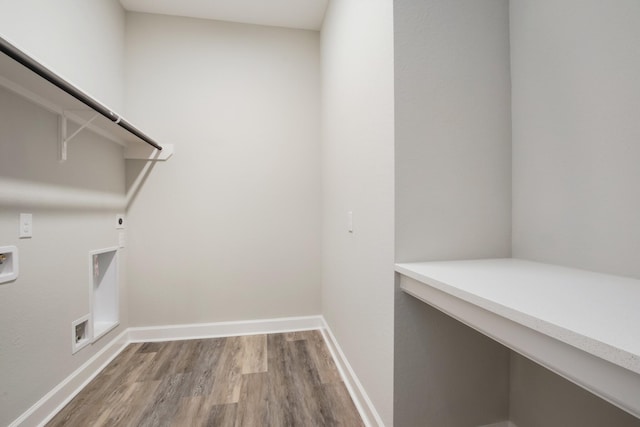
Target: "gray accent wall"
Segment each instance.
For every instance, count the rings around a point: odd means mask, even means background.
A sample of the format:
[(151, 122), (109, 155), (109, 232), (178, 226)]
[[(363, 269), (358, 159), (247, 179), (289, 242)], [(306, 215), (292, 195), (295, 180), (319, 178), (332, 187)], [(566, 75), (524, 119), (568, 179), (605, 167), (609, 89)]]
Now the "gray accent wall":
[(582, 388), (524, 357), (512, 351), (510, 374), (510, 420), (519, 427), (564, 427), (568, 426), (585, 427), (600, 427), (604, 426), (627, 427), (640, 427), (640, 420)]
[[(640, 278), (640, 121), (638, 117), (640, 110), (640, 2), (633, 0), (616, 0), (604, 2), (595, 0), (512, 0), (510, 4), (513, 136), (513, 253), (516, 257), (636, 278)], [(513, 353), (511, 361), (511, 418), (519, 427), (590, 426), (640, 426), (640, 421), (532, 362)]]
[[(510, 256), (511, 239), (511, 189), (509, 27), (507, 1), (396, 0), (394, 4), (395, 45), (396, 261), (401, 262)], [(395, 427), (484, 425), (508, 419), (509, 369), (509, 350), (412, 297), (397, 290), (395, 298), (394, 423)]]
[(614, 0), (605, 2), (594, 0), (544, 0), (536, 1), (512, 0), (511, 5), (511, 60), (513, 93), (513, 254), (518, 257), (631, 277), (640, 278), (640, 122), (639, 118), (640, 104), (640, 3), (636, 0)]

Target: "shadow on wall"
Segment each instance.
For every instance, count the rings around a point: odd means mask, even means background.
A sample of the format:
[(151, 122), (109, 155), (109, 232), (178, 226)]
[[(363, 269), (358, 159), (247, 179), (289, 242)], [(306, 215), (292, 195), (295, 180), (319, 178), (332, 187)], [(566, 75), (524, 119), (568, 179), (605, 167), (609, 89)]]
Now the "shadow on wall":
[(640, 420), (593, 394), (519, 354), (512, 352), (511, 357), (510, 380), (511, 384), (510, 397), (510, 408), (511, 420), (519, 427), (577, 426), (584, 427), (599, 427), (604, 426), (627, 427), (640, 427)]
[(126, 193), (126, 205), (128, 209), (132, 204), (133, 205), (141, 189), (150, 175), (157, 162), (144, 160), (126, 160), (126, 177), (125, 181)]
[(401, 427), (428, 425), (441, 426), (462, 426), (483, 425), (506, 420), (509, 416), (509, 349), (430, 306), (403, 292), (396, 282), (395, 309), (395, 324), (394, 425)]
[[(88, 130), (81, 131), (68, 145), (68, 157), (66, 161), (58, 160), (58, 118), (56, 114), (49, 112), (11, 92), (0, 88), (0, 185), (0, 206), (27, 207), (60, 210), (111, 210), (124, 211), (135, 199), (140, 189), (153, 169), (155, 162), (147, 161), (129, 161), (125, 172), (124, 148)], [(79, 126), (69, 122), (68, 134), (74, 133)]]
[(397, 284), (395, 302), (395, 345), (394, 426), (401, 427), (431, 425), (455, 427), (459, 426), (486, 425), (509, 420), (519, 427), (562, 427), (569, 426), (592, 427), (608, 426), (625, 427), (640, 427), (640, 420), (580, 387), (417, 299), (401, 291)]

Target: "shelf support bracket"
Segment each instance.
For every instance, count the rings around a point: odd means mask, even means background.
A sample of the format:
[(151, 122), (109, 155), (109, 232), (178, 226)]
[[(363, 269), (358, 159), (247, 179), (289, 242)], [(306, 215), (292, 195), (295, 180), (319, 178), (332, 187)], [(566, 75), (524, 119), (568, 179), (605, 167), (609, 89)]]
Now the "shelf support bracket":
[(83, 130), (89, 126), (92, 122), (101, 115), (97, 113), (87, 121), (68, 137), (67, 132), (68, 132), (67, 123), (68, 119), (64, 111), (59, 116), (58, 122), (59, 126), (58, 127), (59, 132), (58, 137), (58, 158), (61, 163), (67, 160), (67, 150), (68, 142), (72, 140), (76, 136)]

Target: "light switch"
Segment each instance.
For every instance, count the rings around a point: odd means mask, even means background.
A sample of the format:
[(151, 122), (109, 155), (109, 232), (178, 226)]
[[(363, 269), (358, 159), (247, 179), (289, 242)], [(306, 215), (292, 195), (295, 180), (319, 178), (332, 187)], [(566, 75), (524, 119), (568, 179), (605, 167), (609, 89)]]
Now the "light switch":
[(347, 213), (347, 228), (349, 233), (353, 233), (353, 213), (354, 212), (350, 211), (348, 212)]
[(19, 236), (21, 238), (32, 238), (33, 220), (32, 214), (20, 213)]

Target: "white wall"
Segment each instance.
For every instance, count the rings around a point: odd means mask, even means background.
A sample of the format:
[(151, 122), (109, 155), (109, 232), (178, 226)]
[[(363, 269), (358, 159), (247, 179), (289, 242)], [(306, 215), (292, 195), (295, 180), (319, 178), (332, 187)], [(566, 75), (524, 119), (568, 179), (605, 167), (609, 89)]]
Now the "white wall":
[[(511, 202), (509, 28), (508, 1), (432, 0), (395, 0), (394, 5), (395, 62), (396, 260), (400, 262), (510, 256)], [(399, 290), (395, 298), (395, 361), (394, 420), (397, 427), (422, 425), (455, 426), (483, 425), (508, 419), (509, 353), (507, 349)]]
[(508, 1), (430, 0), (400, 0), (395, 2), (396, 132), (396, 259), (400, 262), (506, 256), (510, 254), (511, 197), (510, 98)]
[[(121, 274), (121, 326), (103, 339), (71, 356), (71, 321), (89, 313), (89, 251), (116, 245), (118, 236), (114, 226), (114, 214), (125, 209), (125, 180), (122, 148), (88, 132), (79, 134), (69, 146), (69, 161), (60, 164), (57, 159), (57, 117), (0, 88), (0, 245), (16, 245), (19, 249), (21, 275), (15, 282), (0, 284), (0, 425), (7, 425), (98, 351), (115, 335), (127, 327), (125, 274)], [(109, 0), (93, 1), (0, 1), (0, 31), (2, 35), (105, 103), (117, 107), (123, 104), (123, 67), (124, 13), (118, 2)], [(32, 239), (18, 239), (18, 217), (21, 212), (33, 213), (34, 235)]]
[[(633, 0), (616, 0), (605, 2), (594, 0), (540, 0), (536, 1), (512, 0), (510, 7), (513, 129), (513, 255), (518, 257), (640, 278), (640, 215), (640, 169), (637, 162), (640, 157), (640, 122), (637, 115), (640, 110), (640, 49), (640, 2)], [(515, 354), (512, 360), (511, 418), (521, 427), (568, 425), (640, 425), (640, 421)]]
[(594, 0), (533, 1), (515, 0), (511, 2), (511, 43), (513, 94), (513, 256), (640, 278), (640, 214), (640, 168), (637, 163), (640, 156), (640, 121), (637, 116), (640, 109), (640, 52), (637, 45), (640, 38), (640, 3), (636, 0), (616, 0), (605, 2)]
[[(176, 153), (168, 162), (155, 165), (128, 210), (130, 255), (129, 264), (131, 322), (138, 326), (241, 320), (320, 314), (320, 260), (319, 33), (146, 14), (127, 14), (126, 61), (127, 112), (132, 120), (162, 142), (175, 144)], [(128, 183), (143, 174), (144, 161), (127, 161)]]
[[(72, 321), (89, 314), (90, 278), (90, 250), (116, 246), (118, 241), (114, 215), (125, 207), (125, 173), (122, 147), (87, 132), (79, 134), (69, 145), (69, 158), (64, 164), (57, 161), (57, 116), (11, 93), (0, 88), (0, 246), (13, 245), (18, 246), (20, 274), (16, 281), (0, 284), (0, 408), (0, 425), (7, 425), (30, 407), (86, 361), (127, 326), (124, 281), (124, 274), (120, 275), (121, 326), (94, 344), (72, 355)], [(19, 213), (33, 213), (33, 238), (18, 239)]]
[[(368, 395), (386, 425), (392, 425), (393, 368), (393, 95), (393, 4), (391, 0), (360, 1), (356, 0), (337, 0), (330, 3), (322, 31), (322, 101), (323, 244), (322, 293), (324, 315)], [(347, 211), (353, 211), (354, 233), (347, 232)]]
[(117, 0), (55, 0), (0, 0), (0, 34), (54, 71), (104, 104), (120, 112), (124, 105), (124, 70), (123, 66), (124, 20), (124, 11)]

